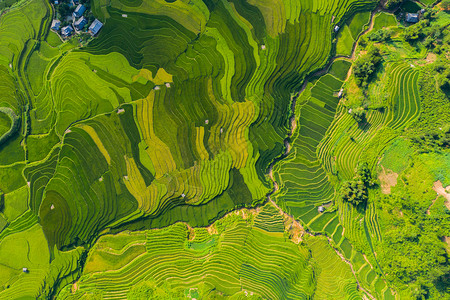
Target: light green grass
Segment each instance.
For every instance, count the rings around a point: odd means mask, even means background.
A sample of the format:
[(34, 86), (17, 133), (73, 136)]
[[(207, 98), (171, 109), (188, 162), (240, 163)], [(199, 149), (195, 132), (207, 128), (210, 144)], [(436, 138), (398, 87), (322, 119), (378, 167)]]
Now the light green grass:
[(410, 156), (413, 152), (412, 145), (406, 140), (399, 138), (387, 149), (381, 162), (381, 165), (386, 168), (391, 170), (396, 173), (400, 173), (408, 166), (409, 162)]
[(353, 47), (353, 45), (355, 41), (352, 36), (351, 32), (348, 26), (349, 25), (345, 25), (340, 31), (337, 38), (338, 40), (336, 47), (336, 54), (339, 55), (343, 55), (347, 56), (351, 55)]
[(396, 26), (398, 23), (394, 15), (388, 13), (382, 12), (375, 16), (374, 25), (374, 26), (373, 30), (376, 31), (386, 27)]

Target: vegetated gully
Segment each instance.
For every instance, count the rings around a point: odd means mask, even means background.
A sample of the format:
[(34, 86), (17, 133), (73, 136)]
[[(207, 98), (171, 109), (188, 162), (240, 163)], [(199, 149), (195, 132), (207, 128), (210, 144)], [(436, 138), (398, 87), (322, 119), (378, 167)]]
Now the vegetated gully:
[[(361, 32), (355, 42), (352, 49), (352, 54), (349, 56), (336, 56), (331, 59), (324, 68), (317, 70), (306, 77), (302, 86), (297, 95), (293, 97), (291, 107), (291, 117), (289, 121), (290, 125), (290, 131), (284, 141), (285, 147), (285, 152), (279, 157), (273, 160), (269, 167), (268, 175), (273, 183), (273, 190), (267, 194), (267, 201), (269, 201), (283, 214), (302, 228), (304, 227), (296, 220), (294, 216), (288, 214), (279, 207), (276, 202), (272, 199), (272, 195), (278, 192), (279, 186), (273, 175), (273, 166), (284, 159), (290, 154), (291, 148), (290, 139), (297, 128), (297, 121), (295, 113), (297, 101), (297, 97), (303, 93), (307, 86), (310, 78), (318, 77), (326, 74), (335, 60), (341, 58), (347, 58), (353, 60), (355, 57), (356, 50), (360, 37), (373, 29), (374, 25), (374, 15), (383, 9), (379, 5), (371, 14), (368, 28)], [(342, 261), (343, 261), (349, 265), (357, 283), (358, 289), (362, 290), (370, 299), (377, 299), (366, 290), (362, 287), (357, 277), (356, 272), (351, 262), (345, 258), (343, 254), (339, 252), (339, 250), (334, 247), (331, 241), (331, 238), (325, 235), (327, 237), (329, 245), (333, 248)], [(324, 235), (320, 233), (313, 233), (307, 230), (304, 232), (312, 236)], [(347, 78), (351, 74), (352, 68), (349, 69)]]

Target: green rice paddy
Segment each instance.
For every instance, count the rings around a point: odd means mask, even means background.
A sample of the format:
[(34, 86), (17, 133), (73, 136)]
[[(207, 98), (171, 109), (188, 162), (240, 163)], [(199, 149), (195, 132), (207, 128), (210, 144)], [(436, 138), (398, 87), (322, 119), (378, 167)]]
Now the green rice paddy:
[(155, 0), (90, 0), (92, 14), (105, 24), (98, 35), (85, 45), (78, 44), (78, 36), (64, 42), (50, 27), (56, 5), (42, 0), (26, 0), (15, 3), (0, 2), (6, 9), (0, 17), (0, 299), (247, 299), (408, 299), (413, 294), (383, 271), (385, 261), (376, 256), (385, 234), (385, 212), (380, 209), (380, 186), (369, 188), (369, 200), (360, 208), (342, 200), (339, 194), (341, 183), (354, 178), (357, 167), (364, 161), (375, 179), (381, 166), (395, 172), (411, 172), (410, 160), (417, 159), (435, 179), (450, 186), (448, 155), (440, 152), (416, 156), (408, 139), (421, 114), (422, 92), (420, 62), (404, 60), (393, 54), (388, 46), (382, 49), (383, 63), (376, 78), (383, 78), (383, 84), (370, 84), (372, 103), (365, 106), (365, 123), (357, 124), (346, 99), (352, 88), (354, 57), (362, 54), (355, 44), (373, 22), (374, 29), (398, 26), (394, 16), (383, 12), (370, 16), (377, 5), (377, 0), (276, 0), (272, 1), (218, 0), (165, 1)]

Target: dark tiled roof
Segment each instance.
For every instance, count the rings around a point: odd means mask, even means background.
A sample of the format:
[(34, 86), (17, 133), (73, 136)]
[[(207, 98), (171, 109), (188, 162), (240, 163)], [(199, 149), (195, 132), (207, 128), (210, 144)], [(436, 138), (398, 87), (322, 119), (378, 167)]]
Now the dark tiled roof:
[(103, 26), (103, 22), (102, 24), (98, 19), (95, 19), (89, 28), (89, 30), (93, 33), (91, 34), (96, 35), (102, 27)]
[(417, 14), (412, 13), (408, 13), (407, 15), (406, 13), (406, 21), (411, 23), (415, 23), (419, 21), (419, 15)]

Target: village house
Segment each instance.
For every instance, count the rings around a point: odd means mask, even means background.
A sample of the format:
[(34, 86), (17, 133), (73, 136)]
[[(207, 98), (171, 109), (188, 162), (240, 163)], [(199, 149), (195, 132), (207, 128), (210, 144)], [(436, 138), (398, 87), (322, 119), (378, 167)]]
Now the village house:
[(417, 23), (419, 20), (419, 15), (416, 13), (407, 13), (405, 18), (406, 22), (411, 23)]
[(68, 25), (64, 27), (61, 30), (61, 34), (63, 37), (67, 37), (71, 36), (74, 30), (71, 25)]
[(52, 21), (51, 28), (52, 30), (57, 31), (59, 30), (61, 25), (61, 21), (57, 19), (55, 19)]
[(73, 11), (73, 16), (77, 18), (81, 17), (86, 10), (86, 7), (81, 4), (79, 4), (76, 8), (74, 12)]
[(84, 27), (88, 22), (88, 20), (83, 16), (80, 18), (75, 22), (74, 23), (74, 27), (79, 31), (83, 29)]
[(92, 23), (89, 28), (89, 33), (93, 36), (94, 36), (99, 32), (103, 25), (98, 19), (95, 19)]

